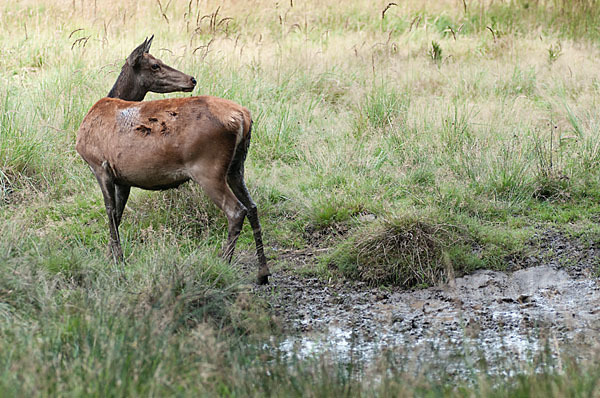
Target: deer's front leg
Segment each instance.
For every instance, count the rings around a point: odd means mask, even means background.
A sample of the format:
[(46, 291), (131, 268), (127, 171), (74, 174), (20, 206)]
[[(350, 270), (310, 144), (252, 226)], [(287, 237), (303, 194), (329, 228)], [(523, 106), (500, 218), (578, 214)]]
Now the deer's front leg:
[(123, 262), (123, 256), (118, 229), (118, 218), (115, 195), (116, 194), (114, 181), (106, 162), (103, 162), (102, 167), (97, 170), (94, 170), (94, 173), (100, 186), (103, 196), (109, 224), (110, 236), (110, 240), (109, 245), (114, 262)]

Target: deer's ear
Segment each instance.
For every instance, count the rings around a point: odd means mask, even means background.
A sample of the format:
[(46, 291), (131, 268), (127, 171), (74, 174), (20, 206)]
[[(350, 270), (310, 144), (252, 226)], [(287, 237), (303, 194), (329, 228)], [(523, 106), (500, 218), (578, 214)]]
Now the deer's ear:
[(138, 65), (142, 58), (144, 53), (148, 51), (146, 51), (146, 46), (148, 46), (148, 40), (146, 39), (145, 41), (132, 51), (132, 53), (128, 56), (127, 61), (132, 67), (134, 67)]
[(149, 53), (150, 48), (154, 37), (154, 35), (153, 34), (150, 38), (145, 41), (145, 45), (144, 52)]

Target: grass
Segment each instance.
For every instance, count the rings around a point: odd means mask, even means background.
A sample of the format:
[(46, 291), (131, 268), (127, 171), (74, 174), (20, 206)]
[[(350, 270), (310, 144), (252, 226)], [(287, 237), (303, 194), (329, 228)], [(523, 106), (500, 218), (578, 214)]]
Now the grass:
[(481, 267), (483, 262), (479, 256), (472, 254), (475, 242), (470, 240), (467, 233), (454, 225), (436, 220), (426, 215), (405, 213), (400, 217), (388, 218), (374, 226), (370, 225), (357, 229), (353, 235), (335, 249), (328, 258), (323, 258), (329, 268), (337, 269), (346, 277), (362, 280), (373, 285), (396, 285), (408, 288), (419, 286), (433, 285), (443, 281), (449, 266), (462, 274), (473, 269)]
[[(251, 109), (255, 123), (246, 170), (248, 187), (259, 206), (268, 257), (277, 267), (277, 249), (321, 248), (315, 275), (413, 287), (435, 284), (451, 272), (458, 275), (478, 268), (505, 269), (505, 258), (525, 255), (535, 229), (584, 232), (591, 245), (600, 240), (596, 224), (600, 194), (600, 148), (597, 141), (600, 86), (597, 58), (599, 5), (594, 2), (561, 0), (496, 2), (402, 2), (386, 8), (389, 2), (256, 2), (250, 7), (244, 3), (216, 1), (169, 2), (21, 0), (0, 5), (0, 45), (0, 350), (0, 395), (141, 395), (310, 395), (531, 396), (593, 394), (598, 367), (573, 364), (557, 371), (527, 372), (501, 383), (485, 377), (465, 385), (411, 376), (394, 368), (393, 358), (375, 368), (377, 382), (326, 357), (290, 361), (259, 346), (280, 332), (267, 307), (248, 287), (252, 277), (238, 271), (241, 264), (225, 265), (216, 255), (226, 235), (225, 218), (198, 188), (189, 184), (178, 190), (158, 193), (133, 190), (121, 230), (127, 266), (114, 266), (107, 257), (108, 231), (100, 191), (87, 167), (74, 150), (75, 132), (88, 109), (109, 91), (127, 54), (148, 35), (155, 34), (153, 54), (199, 80), (195, 93), (231, 98)], [(247, 224), (238, 243), (238, 253), (253, 252), (252, 232)], [(149, 94), (147, 100), (181, 95)]]

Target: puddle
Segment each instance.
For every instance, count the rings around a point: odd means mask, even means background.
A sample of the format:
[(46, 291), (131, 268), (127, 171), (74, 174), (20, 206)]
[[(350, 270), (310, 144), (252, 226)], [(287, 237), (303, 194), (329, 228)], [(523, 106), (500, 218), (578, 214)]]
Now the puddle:
[(583, 359), (597, 352), (600, 339), (600, 286), (595, 278), (573, 276), (553, 266), (536, 266), (509, 274), (483, 270), (455, 280), (445, 286), (415, 291), (388, 291), (353, 282), (329, 285), (317, 279), (309, 279), (284, 273), (272, 277), (269, 299), (290, 335), (275, 347), (286, 355), (304, 357), (325, 353), (343, 361), (359, 360), (365, 363), (373, 363), (385, 355), (399, 356), (416, 372), (438, 365), (446, 375), (472, 373), (475, 364), (485, 362), (488, 373), (506, 374), (507, 363), (531, 366), (542, 354), (559, 362), (563, 355)]

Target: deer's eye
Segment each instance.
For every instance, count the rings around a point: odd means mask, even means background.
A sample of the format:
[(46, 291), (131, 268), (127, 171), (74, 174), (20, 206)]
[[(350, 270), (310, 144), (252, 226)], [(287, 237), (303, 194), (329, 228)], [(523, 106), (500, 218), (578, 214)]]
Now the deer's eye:
[(151, 68), (154, 70), (156, 70), (160, 69), (160, 66), (157, 64), (152, 64)]

